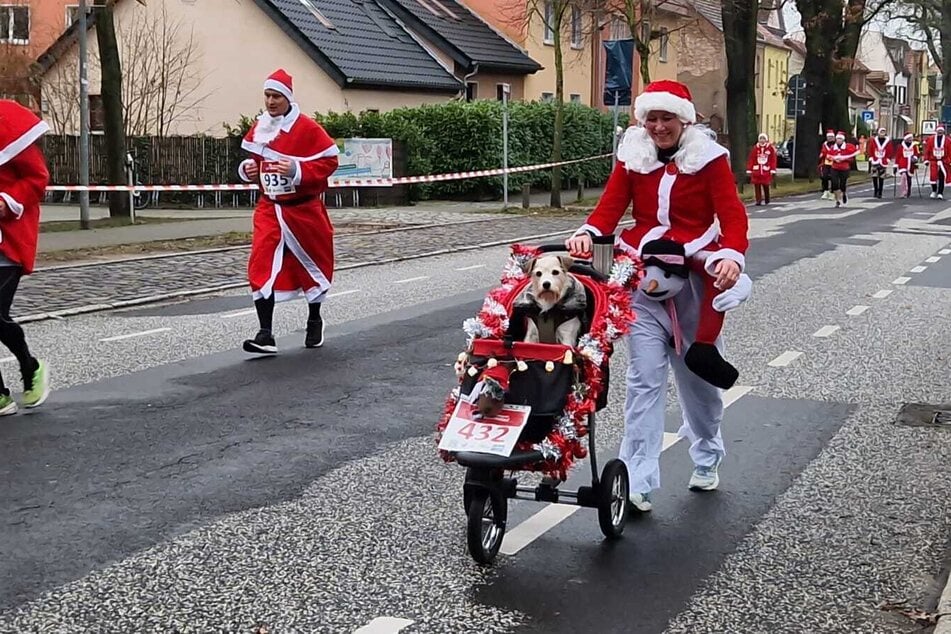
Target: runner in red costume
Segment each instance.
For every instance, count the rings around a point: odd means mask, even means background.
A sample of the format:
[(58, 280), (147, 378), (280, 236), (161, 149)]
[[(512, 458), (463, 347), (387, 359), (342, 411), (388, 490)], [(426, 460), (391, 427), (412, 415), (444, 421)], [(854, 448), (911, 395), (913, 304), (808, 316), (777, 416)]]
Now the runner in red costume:
[(888, 137), (885, 128), (879, 128), (877, 135), (868, 142), (869, 169), (872, 175), (874, 191), (873, 196), (880, 199), (883, 197), (884, 181), (886, 174), (894, 152), (893, 142)]
[[(49, 179), (49, 173), (38, 141), (50, 128), (29, 110), (13, 101), (0, 100), (0, 342), (9, 349), (19, 363), (24, 389), (21, 403), (28, 408), (37, 407), (45, 401), (49, 393), (49, 375), (46, 363), (32, 356), (27, 345), (23, 329), (9, 314), (21, 276), (32, 274), (35, 264), (39, 227), (40, 207)], [(14, 414), (18, 406), (0, 377), (0, 415)]]
[(260, 328), (255, 338), (244, 342), (245, 352), (272, 355), (278, 351), (272, 331), (272, 320), (275, 301), (284, 301), (304, 295), (309, 305), (305, 342), (307, 348), (321, 347), (324, 341), (324, 323), (319, 309), (332, 283), (334, 264), (333, 226), (320, 196), (327, 189), (328, 179), (338, 166), (338, 146), (319, 124), (302, 113), (293, 99), (292, 78), (283, 70), (277, 70), (264, 82), (265, 110), (242, 141), (242, 147), (253, 156), (239, 165), (239, 175), (246, 182), (259, 181), (261, 196), (254, 212), (252, 246), (248, 267), (248, 276), (258, 316)]
[(757, 142), (750, 151), (746, 170), (754, 187), (755, 197), (757, 207), (765, 202), (767, 206), (770, 202), (770, 186), (777, 171), (777, 153), (775, 147), (770, 143), (767, 133), (761, 133)]
[(943, 199), (944, 188), (948, 178), (949, 169), (951, 169), (951, 158), (944, 126), (938, 126), (936, 133), (925, 142), (924, 159), (928, 164), (932, 191), (930, 198)]
[(851, 161), (859, 154), (856, 145), (846, 142), (844, 133), (840, 131), (836, 135), (832, 148), (826, 151), (832, 162), (833, 188), (837, 207), (848, 202), (847, 187), (847, 181), (851, 168)]
[(911, 188), (912, 176), (916, 171), (919, 158), (918, 146), (914, 143), (914, 139), (913, 134), (909, 133), (904, 136), (903, 140), (897, 147), (895, 151), (895, 161), (894, 172), (901, 178), (902, 188), (902, 197), (907, 198), (911, 196)]

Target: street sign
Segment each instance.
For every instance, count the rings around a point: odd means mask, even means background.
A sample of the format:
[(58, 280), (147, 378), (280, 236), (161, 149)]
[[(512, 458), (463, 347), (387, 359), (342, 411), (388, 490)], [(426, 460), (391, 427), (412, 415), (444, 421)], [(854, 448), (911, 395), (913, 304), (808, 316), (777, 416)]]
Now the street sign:
[(922, 126), (921, 133), (927, 135), (934, 134), (938, 123), (934, 120), (922, 120)]
[(874, 111), (868, 110), (862, 110), (862, 118), (863, 122), (871, 122), (874, 118)]

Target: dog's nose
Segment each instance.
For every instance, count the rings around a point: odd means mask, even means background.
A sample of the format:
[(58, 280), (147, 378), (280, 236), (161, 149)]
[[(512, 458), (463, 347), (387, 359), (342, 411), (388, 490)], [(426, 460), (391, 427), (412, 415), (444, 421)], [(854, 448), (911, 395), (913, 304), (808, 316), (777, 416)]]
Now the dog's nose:
[(549, 290), (551, 286), (551, 282), (547, 281), (545, 281), (542, 285), (545, 290)]

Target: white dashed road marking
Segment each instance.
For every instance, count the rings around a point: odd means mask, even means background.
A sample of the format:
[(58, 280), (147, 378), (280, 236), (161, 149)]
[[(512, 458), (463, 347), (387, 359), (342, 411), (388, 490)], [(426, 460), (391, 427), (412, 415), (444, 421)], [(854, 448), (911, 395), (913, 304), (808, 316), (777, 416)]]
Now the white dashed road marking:
[[(523, 522), (506, 532), (499, 552), (505, 555), (513, 555), (520, 551), (546, 532), (581, 509), (579, 506), (562, 504), (549, 504)], [(735, 386), (723, 393), (723, 404), (726, 409), (752, 390), (753, 386)], [(662, 452), (677, 444), (679, 437), (673, 433), (665, 432), (662, 447)]]
[(342, 291), (328, 294), (327, 298), (334, 298), (357, 293), (362, 292), (358, 289), (351, 289), (353, 290)]
[(852, 316), (856, 316), (860, 315), (869, 309), (871, 307), (864, 305), (856, 305), (849, 309), (845, 314)]
[(167, 327), (154, 329), (121, 335), (100, 339), (99, 342), (110, 342), (145, 336), (170, 331), (170, 327)]
[(413, 624), (413, 620), (391, 617), (377, 617), (366, 625), (354, 631), (354, 634), (394, 634)]
[(429, 279), (429, 276), (417, 276), (419, 277), (414, 277), (401, 280), (394, 281), (395, 284), (400, 284)]
[(892, 290), (880, 290), (878, 291), (871, 296), (876, 299), (881, 299), (885, 298), (893, 292)]
[(909, 270), (913, 273), (919, 273), (924, 271), (928, 268), (925, 266), (916, 266)]
[(836, 325), (825, 325), (815, 332), (812, 336), (817, 337), (824, 338), (828, 337), (835, 332), (841, 328)]
[(895, 279), (892, 283), (898, 285), (902, 285), (907, 284), (907, 282), (911, 280), (911, 279), (912, 278), (903, 276)]
[(457, 271), (465, 271), (483, 268), (487, 265), (481, 264), (477, 265), (475, 265), (458, 268), (454, 269)]
[(773, 367), (783, 367), (787, 366), (802, 355), (803, 353), (799, 351), (786, 351), (768, 363), (767, 365)]
[(930, 263), (936, 263), (940, 261), (940, 256), (931, 256), (925, 260), (925, 262)]
[(252, 308), (250, 309), (246, 309), (235, 312), (223, 314), (219, 316), (223, 319), (230, 319), (244, 316), (254, 314), (256, 311), (256, 309)]
[(941, 255), (951, 255), (951, 249), (943, 249), (938, 252), (940, 256)]

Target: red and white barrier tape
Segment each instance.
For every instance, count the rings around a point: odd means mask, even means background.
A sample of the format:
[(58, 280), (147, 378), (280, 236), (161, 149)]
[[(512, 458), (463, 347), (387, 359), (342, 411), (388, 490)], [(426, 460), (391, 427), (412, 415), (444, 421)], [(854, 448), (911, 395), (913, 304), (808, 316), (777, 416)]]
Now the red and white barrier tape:
[[(435, 175), (412, 176), (388, 178), (330, 178), (329, 188), (354, 187), (386, 187), (395, 185), (437, 182), (488, 176), (502, 175), (507, 171), (503, 168), (488, 169)], [(99, 192), (122, 191), (159, 191), (180, 192), (195, 191), (199, 192), (222, 191), (246, 191), (259, 189), (257, 184), (212, 184), (206, 185), (93, 185), (86, 186), (76, 185), (56, 185), (46, 187), (47, 191), (82, 191)], [(579, 159), (518, 167), (512, 167), (507, 170), (509, 174), (526, 172), (610, 157), (611, 153)]]

